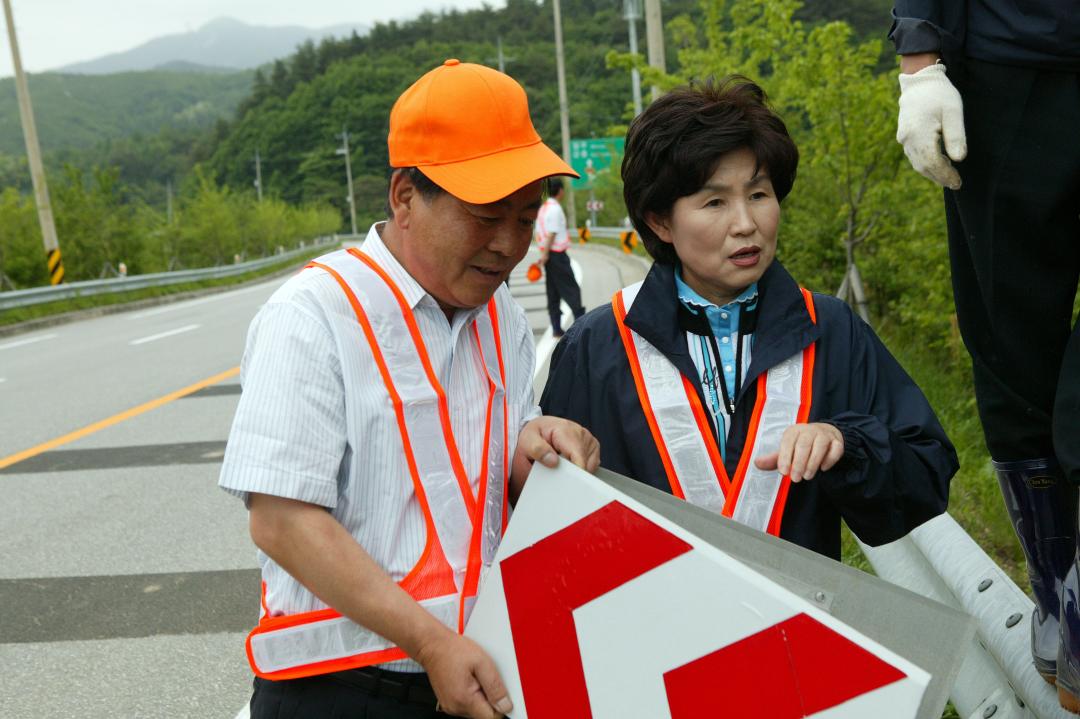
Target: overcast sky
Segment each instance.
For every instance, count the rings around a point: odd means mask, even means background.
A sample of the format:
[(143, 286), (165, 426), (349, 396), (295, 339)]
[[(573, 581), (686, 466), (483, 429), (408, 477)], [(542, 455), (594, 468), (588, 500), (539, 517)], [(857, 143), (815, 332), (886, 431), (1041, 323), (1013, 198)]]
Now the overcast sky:
[[(316, 28), (345, 23), (373, 24), (377, 21), (412, 17), (427, 9), (435, 11), (453, 7), (462, 9), (480, 7), (483, 0), (324, 0), (123, 0), (11, 0), (24, 68), (30, 72), (38, 72), (132, 48), (156, 37), (194, 30), (209, 21), (222, 16), (231, 17), (253, 25), (295, 25)], [(11, 56), (5, 25), (0, 44), (0, 77), (13, 75)], [(488, 4), (495, 7), (504, 6), (502, 0), (489, 0)]]

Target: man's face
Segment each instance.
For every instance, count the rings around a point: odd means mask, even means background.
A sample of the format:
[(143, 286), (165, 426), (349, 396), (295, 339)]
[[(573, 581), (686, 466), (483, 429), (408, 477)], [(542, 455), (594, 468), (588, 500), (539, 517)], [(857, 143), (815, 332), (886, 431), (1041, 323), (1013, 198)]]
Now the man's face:
[(424, 289), (436, 299), (444, 310), (471, 308), (485, 304), (524, 256), (530, 246), (535, 221), (542, 199), (542, 183), (537, 181), (494, 203), (479, 205), (467, 203), (445, 192), (427, 201), (414, 190), (403, 207), (396, 209), (395, 218), (403, 230), (402, 263)]
[(678, 199), (667, 218), (649, 218), (650, 226), (664, 242), (672, 244), (683, 268), (683, 277), (686, 283), (705, 298), (719, 305), (730, 302), (747, 287), (758, 280), (774, 259), (780, 214), (779, 203), (765, 168), (757, 166), (756, 156), (746, 147), (721, 156), (715, 171), (698, 192)]

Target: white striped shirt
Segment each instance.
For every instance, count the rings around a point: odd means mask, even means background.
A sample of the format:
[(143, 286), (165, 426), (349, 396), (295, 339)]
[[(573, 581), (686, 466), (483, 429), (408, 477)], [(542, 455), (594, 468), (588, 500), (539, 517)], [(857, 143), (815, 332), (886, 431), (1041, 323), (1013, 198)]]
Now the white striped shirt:
[[(243, 390), (231, 431), (219, 482), (221, 487), (246, 500), (249, 492), (285, 497), (324, 506), (395, 581), (400, 581), (419, 560), (426, 538), (425, 523), (407, 467), (398, 427), (384, 419), (389, 396), (356, 316), (340, 286), (329, 273), (310, 267), (285, 283), (260, 310), (250, 327), (240, 373)], [(466, 472), (477, 490), (480, 468), (489, 384), (470, 326), (482, 308), (458, 311), (450, 323), (433, 297), (414, 280), (387, 249), (374, 225), (361, 248), (395, 281), (415, 315), (435, 372), (447, 395), (452, 427)], [(532, 333), (523, 311), (502, 284), (496, 294), (506, 371), (509, 441), (508, 451), (512, 458), (519, 428), (541, 413), (533, 398), (534, 347)], [(259, 557), (270, 615), (291, 614), (327, 608), (323, 603), (260, 550)], [(400, 670), (419, 670), (417, 663), (406, 661), (385, 665)]]

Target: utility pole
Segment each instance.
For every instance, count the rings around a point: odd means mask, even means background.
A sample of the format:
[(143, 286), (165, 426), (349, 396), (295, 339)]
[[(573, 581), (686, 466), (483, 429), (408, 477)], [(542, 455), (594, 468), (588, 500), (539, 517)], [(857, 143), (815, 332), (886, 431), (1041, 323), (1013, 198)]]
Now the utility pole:
[(173, 191), (171, 179), (166, 182), (166, 207), (167, 225), (171, 225), (173, 221)]
[[(638, 52), (636, 20), (641, 17), (641, 0), (624, 0), (624, 17), (628, 22), (629, 43), (631, 55), (636, 56)], [(640, 81), (640, 74), (636, 66), (631, 69), (634, 110), (635, 118), (642, 113), (642, 105)]]
[[(650, 66), (666, 73), (666, 68), (663, 25), (660, 0), (645, 0), (645, 17), (648, 61)], [(651, 88), (651, 98), (653, 102), (659, 99), (661, 92), (659, 87), (654, 84)]]
[(517, 59), (513, 57), (506, 57), (504, 53), (501, 38), (501, 36), (497, 36), (497, 53), (495, 58), (488, 58), (487, 62), (491, 62), (494, 60), (497, 64), (499, 71), (505, 74), (506, 70), (505, 68), (508, 63), (514, 62)]
[[(567, 92), (566, 87), (564, 50), (562, 33), (560, 0), (553, 0), (553, 5), (556, 51), (558, 88), (560, 111), (560, 121), (562, 140), (562, 154), (564, 162), (570, 165), (570, 139)], [(568, 228), (577, 228), (576, 211), (572, 182), (567, 182), (566, 187)]]
[(21, 121), (27, 152), (32, 181), (50, 277), (50, 284), (55, 285), (62, 283), (64, 278), (64, 272), (46, 180), (37, 134), (26, 77), (23, 71), (10, 0), (3, 0), (5, 15), (13, 61)]
[(351, 170), (351, 164), (349, 146), (349, 135), (347, 130), (343, 125), (343, 130), (340, 136), (343, 141), (343, 146), (336, 150), (336, 154), (343, 154), (345, 158), (348, 191), (347, 202), (349, 206), (352, 232), (353, 236), (358, 235), (355, 206), (355, 200)]
[(505, 74), (505, 59), (502, 46), (501, 37), (500, 35), (497, 39), (497, 52), (498, 68), (500, 72)]
[(261, 204), (263, 197), (261, 175), (261, 161), (259, 149), (256, 149), (255, 154), (255, 162), (256, 178), (254, 184), (257, 190), (257, 199)]

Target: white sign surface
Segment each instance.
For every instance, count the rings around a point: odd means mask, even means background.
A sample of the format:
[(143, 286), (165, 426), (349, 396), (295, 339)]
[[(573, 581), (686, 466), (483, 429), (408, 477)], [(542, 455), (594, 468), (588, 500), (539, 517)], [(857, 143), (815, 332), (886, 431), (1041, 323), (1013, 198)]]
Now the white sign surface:
[(564, 717), (689, 719), (704, 716), (759, 716), (773, 719), (914, 718), (929, 678), (929, 674), (637, 502), (563, 460), (554, 471), (535, 465), (492, 568), (484, 581), (466, 632), (492, 655), (511, 694), (514, 719)]

